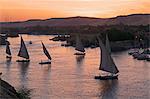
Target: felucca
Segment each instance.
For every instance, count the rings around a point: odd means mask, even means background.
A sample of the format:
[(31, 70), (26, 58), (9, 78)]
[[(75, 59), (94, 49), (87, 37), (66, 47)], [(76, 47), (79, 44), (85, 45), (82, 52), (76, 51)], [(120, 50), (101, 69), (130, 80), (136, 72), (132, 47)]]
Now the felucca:
[(20, 57), (25, 59), (17, 60), (17, 62), (29, 62), (30, 61), (28, 51), (25, 44), (23, 39), (21, 35), (21, 42), (20, 49), (18, 55)]
[(79, 37), (80, 36), (76, 36), (76, 45), (75, 49), (77, 52), (73, 55), (85, 55), (85, 50), (83, 45)]
[(12, 59), (10, 47), (9, 45), (9, 42), (6, 42), (6, 58), (10, 59), (11, 57)]
[[(108, 75), (105, 75), (95, 76), (95, 79), (106, 80), (108, 80), (111, 79), (109, 80), (118, 79), (118, 75), (117, 74), (119, 71), (113, 60), (111, 56), (111, 54), (110, 54), (108, 49), (109, 49), (107, 44), (106, 46), (108, 47), (106, 48), (100, 39), (101, 38), (98, 39), (101, 52), (101, 60), (99, 61), (101, 61), (99, 69), (100, 70), (107, 72), (108, 72)], [(106, 37), (106, 42), (110, 42), (109, 41)]]
[(50, 55), (43, 42), (40, 43), (42, 43), (43, 51), (46, 56), (48, 59), (48, 61), (44, 62), (41, 61), (39, 64), (51, 64), (51, 59), (52, 59)]

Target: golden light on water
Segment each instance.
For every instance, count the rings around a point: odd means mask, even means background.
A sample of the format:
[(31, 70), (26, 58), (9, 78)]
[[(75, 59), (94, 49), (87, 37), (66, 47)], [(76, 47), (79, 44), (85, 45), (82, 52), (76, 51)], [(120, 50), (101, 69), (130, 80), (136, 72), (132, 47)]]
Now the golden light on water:
[[(7, 38), (10, 43), (10, 47), (12, 52), (12, 58), (10, 61), (6, 60), (5, 55), (5, 46), (0, 46), (0, 71), (3, 73), (2, 78), (11, 84), (16, 88), (23, 87), (33, 89), (32, 95), (32, 99), (49, 99), (66, 98), (73, 99), (71, 98), (84, 99), (94, 98), (101, 99), (103, 98), (108, 99), (131, 99), (129, 98), (138, 99), (136, 98), (143, 99), (149, 99), (149, 76), (145, 76), (150, 73), (150, 63), (146, 61), (140, 61), (135, 59), (134, 60), (132, 56), (128, 55), (128, 51), (112, 53), (112, 57), (119, 70), (119, 80), (99, 81), (94, 79), (94, 75), (98, 75), (103, 71), (99, 71), (100, 59), (101, 58), (100, 53), (100, 49), (98, 48), (90, 49), (92, 48), (86, 48), (86, 55), (83, 57), (80, 56), (78, 57), (74, 55), (75, 51), (74, 47), (64, 47), (60, 46), (62, 42), (58, 42), (50, 41), (49, 39), (55, 37), (48, 35), (22, 35), (29, 52), (30, 58), (30, 63), (17, 63), (18, 56), (17, 55), (19, 50), (20, 44), (20, 38)], [(42, 65), (38, 64), (41, 60), (46, 61), (44, 60), (48, 60), (42, 51), (41, 40), (43, 42), (50, 53), (52, 58), (52, 62), (51, 65)], [(34, 44), (28, 44), (31, 39)]]
[(54, 17), (60, 17), (79, 16), (98, 17), (103, 18), (112, 17), (120, 15), (124, 15), (136, 13), (150, 13), (150, 7), (149, 9), (150, 3), (150, 1), (148, 0), (0, 0), (0, 21), (14, 21), (32, 19), (44, 19)]

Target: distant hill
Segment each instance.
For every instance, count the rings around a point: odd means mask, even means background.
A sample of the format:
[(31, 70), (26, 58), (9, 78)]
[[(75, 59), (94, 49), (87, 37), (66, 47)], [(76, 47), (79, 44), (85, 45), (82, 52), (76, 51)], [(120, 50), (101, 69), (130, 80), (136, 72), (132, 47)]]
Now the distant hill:
[(72, 26), (89, 25), (93, 26), (102, 25), (100, 26), (105, 25), (117, 25), (121, 24), (128, 25), (145, 25), (150, 24), (150, 14), (132, 14), (130, 15), (123, 16), (119, 16), (112, 18), (101, 18), (85, 17), (78, 16), (76, 17), (58, 18), (53, 18), (42, 20), (40, 19), (36, 19), (24, 21), (18, 22), (1, 22), (0, 25), (2, 27), (25, 27), (38, 26), (36, 25), (41, 26), (50, 26), (48, 27), (57, 26)]

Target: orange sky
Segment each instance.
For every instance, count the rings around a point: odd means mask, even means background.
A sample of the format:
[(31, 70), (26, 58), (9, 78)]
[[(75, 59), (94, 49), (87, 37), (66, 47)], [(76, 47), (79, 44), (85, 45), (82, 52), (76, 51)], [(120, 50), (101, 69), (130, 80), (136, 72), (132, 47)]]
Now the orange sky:
[(79, 16), (85, 16), (94, 17), (105, 18), (112, 17), (120, 15), (124, 15), (138, 13), (150, 13), (150, 0), (0, 0), (0, 21), (18, 21), (32, 19), (45, 19), (53, 17), (60, 17)]

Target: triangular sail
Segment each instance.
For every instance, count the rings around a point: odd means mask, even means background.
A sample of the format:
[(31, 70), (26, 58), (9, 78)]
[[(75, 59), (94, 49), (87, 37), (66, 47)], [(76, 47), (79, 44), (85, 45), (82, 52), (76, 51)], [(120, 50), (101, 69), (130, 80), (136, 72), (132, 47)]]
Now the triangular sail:
[(108, 52), (106, 48), (100, 39), (99, 38), (99, 43), (101, 51), (101, 63), (99, 69), (100, 70), (101, 70), (115, 74), (119, 72), (119, 71), (116, 66), (111, 56)]
[(7, 54), (11, 56), (11, 53), (8, 41), (6, 44), (6, 54)]
[(45, 55), (46, 55), (49, 60), (51, 60), (51, 57), (48, 51), (43, 43), (42, 41), (42, 43), (43, 51)]
[(82, 52), (85, 52), (84, 46), (83, 45), (79, 37), (80, 36), (76, 36), (76, 46), (75, 50)]
[(108, 36), (106, 33), (106, 48), (108, 51), (110, 55), (111, 53), (111, 49)]
[(19, 56), (23, 58), (29, 59), (29, 55), (25, 44), (23, 38), (21, 36), (21, 45), (18, 55)]

